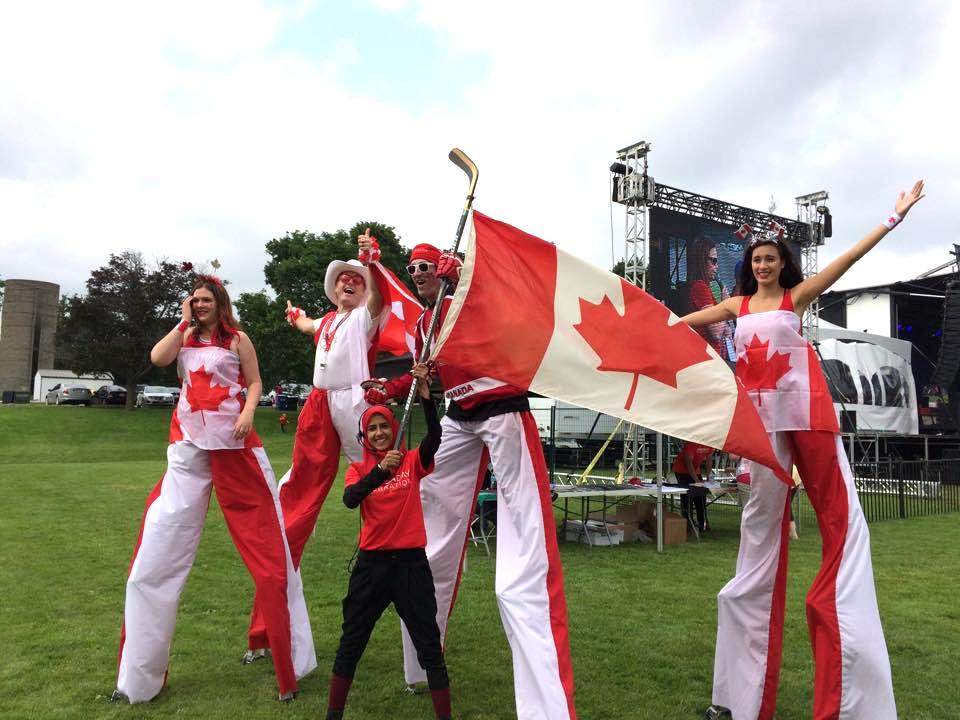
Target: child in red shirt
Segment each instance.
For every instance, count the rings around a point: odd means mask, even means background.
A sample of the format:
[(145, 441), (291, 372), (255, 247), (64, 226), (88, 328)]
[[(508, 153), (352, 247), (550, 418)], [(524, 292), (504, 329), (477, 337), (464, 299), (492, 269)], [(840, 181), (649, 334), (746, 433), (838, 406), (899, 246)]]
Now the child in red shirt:
[(344, 503), (350, 508), (360, 507), (362, 522), (357, 562), (352, 571), (346, 596), (343, 601), (343, 630), (331, 676), (327, 720), (340, 720), (356, 668), (376, 623), (391, 601), (405, 625), (417, 650), (418, 660), (426, 671), (436, 716), (440, 720), (449, 720), (451, 711), (448, 676), (442, 652), (433, 579), (425, 553), (426, 539), (419, 488), (421, 479), (433, 471), (433, 459), (440, 442), (441, 428), (436, 409), (430, 397), (426, 365), (416, 365), (413, 374), (419, 381), (419, 391), (428, 433), (416, 450), (392, 450), (394, 439), (400, 431), (399, 423), (387, 407), (379, 404), (369, 408), (361, 416), (359, 438), (363, 447), (363, 461), (349, 466), (345, 479)]

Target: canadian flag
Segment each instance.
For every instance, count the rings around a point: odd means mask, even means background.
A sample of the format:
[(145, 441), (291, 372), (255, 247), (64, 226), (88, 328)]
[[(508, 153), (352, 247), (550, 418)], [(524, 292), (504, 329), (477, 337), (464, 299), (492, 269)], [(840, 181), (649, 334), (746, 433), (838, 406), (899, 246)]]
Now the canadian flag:
[(373, 280), (380, 291), (385, 307), (389, 308), (390, 313), (385, 324), (380, 331), (378, 342), (378, 350), (388, 352), (399, 357), (407, 352), (415, 353), (415, 342), (417, 321), (423, 310), (422, 305), (406, 286), (402, 283), (390, 269), (378, 262), (371, 262), (369, 266)]
[(545, 241), (474, 211), (467, 238), (466, 258), (457, 289), (432, 352), (432, 359), (500, 380), (534, 392), (608, 414), (657, 431), (741, 455), (774, 469), (785, 483), (793, 484), (775, 458), (766, 431), (750, 399), (725, 362), (703, 339), (654, 298), (621, 277), (589, 265)]

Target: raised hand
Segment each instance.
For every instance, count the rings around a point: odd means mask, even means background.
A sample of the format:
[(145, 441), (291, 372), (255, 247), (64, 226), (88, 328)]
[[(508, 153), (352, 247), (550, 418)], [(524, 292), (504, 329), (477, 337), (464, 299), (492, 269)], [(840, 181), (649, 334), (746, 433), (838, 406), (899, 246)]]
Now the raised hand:
[(918, 180), (909, 192), (900, 192), (895, 204), (895, 209), (897, 213), (901, 218), (905, 216), (910, 209), (921, 199), (926, 196), (924, 194), (924, 180)]
[(295, 327), (298, 319), (305, 316), (305, 314), (303, 310), (297, 307), (292, 306), (291, 302), (287, 299), (287, 308), (285, 312), (286, 320), (290, 325)]
[(181, 310), (183, 322), (184, 320), (189, 324), (192, 319), (192, 304), (193, 298), (192, 294), (186, 297), (182, 302)]
[(400, 464), (404, 454), (398, 450), (389, 450), (379, 464), (382, 469), (388, 472), (395, 470)]
[(378, 261), (381, 255), (378, 242), (375, 237), (370, 235), (370, 229), (368, 226), (363, 235), (358, 236), (357, 240), (358, 244), (358, 259), (365, 264)]

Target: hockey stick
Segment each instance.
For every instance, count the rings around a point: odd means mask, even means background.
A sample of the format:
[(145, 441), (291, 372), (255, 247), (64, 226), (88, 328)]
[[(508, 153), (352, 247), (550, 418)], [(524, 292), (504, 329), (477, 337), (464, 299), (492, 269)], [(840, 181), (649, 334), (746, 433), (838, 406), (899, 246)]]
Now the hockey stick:
[[(467, 175), (470, 181), (468, 191), (458, 227), (452, 253), (457, 252), (465, 226), (474, 198), (475, 189), (478, 179), (478, 169), (474, 162), (460, 149), (455, 148), (450, 151), (448, 158)], [(431, 320), (417, 364), (425, 362), (430, 353), (430, 346), (437, 326), (443, 299), (448, 291), (449, 283), (447, 279), (443, 277), (440, 284)], [(405, 403), (398, 434), (394, 441), (394, 448), (398, 450), (408, 422), (414, 397), (417, 395), (419, 382), (415, 376)]]

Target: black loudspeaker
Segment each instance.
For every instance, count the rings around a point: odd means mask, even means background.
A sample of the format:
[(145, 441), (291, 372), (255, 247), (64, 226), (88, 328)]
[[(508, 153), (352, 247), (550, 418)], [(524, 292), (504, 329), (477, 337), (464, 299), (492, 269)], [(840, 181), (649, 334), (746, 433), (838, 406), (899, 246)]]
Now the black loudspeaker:
[(958, 371), (960, 371), (960, 282), (954, 281), (947, 284), (945, 292), (941, 345), (937, 365), (932, 378), (933, 383), (948, 391), (960, 389), (958, 385)]
[(856, 411), (841, 410), (840, 415), (840, 428), (842, 433), (857, 433), (857, 416)]

